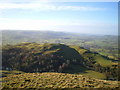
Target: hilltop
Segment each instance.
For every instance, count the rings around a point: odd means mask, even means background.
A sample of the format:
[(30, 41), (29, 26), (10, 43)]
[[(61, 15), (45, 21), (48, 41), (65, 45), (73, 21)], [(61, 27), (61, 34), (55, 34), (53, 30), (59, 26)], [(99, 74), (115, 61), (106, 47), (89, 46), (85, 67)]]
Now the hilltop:
[(115, 63), (113, 59), (110, 59), (95, 52), (92, 52), (79, 46), (72, 45), (56, 44), (51, 44), (47, 43), (43, 44), (34, 43), (24, 42), (14, 45), (9, 45), (3, 46), (2, 51), (2, 55), (3, 59), (2, 61), (3, 69), (6, 70), (17, 70), (21, 71), (34, 73), (35, 72), (53, 72), (72, 73), (79, 73), (84, 75), (92, 76), (94, 77), (95, 75), (102, 76), (100, 79), (111, 79), (117, 80), (117, 63)]

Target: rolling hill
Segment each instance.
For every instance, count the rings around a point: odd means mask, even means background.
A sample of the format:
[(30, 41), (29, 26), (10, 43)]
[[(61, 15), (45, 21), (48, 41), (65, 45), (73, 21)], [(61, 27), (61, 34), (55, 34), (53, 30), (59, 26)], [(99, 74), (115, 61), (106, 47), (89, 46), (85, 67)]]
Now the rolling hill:
[(38, 31), (30, 30), (32, 31), (26, 30), (27, 31), (18, 30), (14, 31), (16, 30), (3, 30), (2, 33), (2, 45), (11, 44), (17, 44), (23, 42), (32, 42), (41, 43), (39, 44), (44, 43), (63, 43), (67, 45), (74, 45), (81, 46), (92, 51), (97, 52), (100, 54), (108, 57), (111, 58), (118, 60), (118, 36), (110, 35), (91, 35), (87, 34), (73, 33), (62, 32), (48, 31)]
[[(3, 57), (2, 61), (3, 69), (6, 70), (16, 70), (33, 73), (36, 72), (55, 72), (70, 73), (74, 74), (75, 73), (82, 74), (88, 72), (86, 73), (90, 73), (86, 75), (95, 77), (94, 73), (96, 73), (99, 75), (103, 74), (102, 75), (101, 79), (111, 79), (111, 78), (116, 80), (117, 78), (117, 66), (114, 66), (115, 63), (113, 59), (110, 59), (97, 53), (93, 52), (78, 46), (70, 46), (62, 44), (51, 44), (47, 43), (43, 44), (34, 43), (25, 42), (14, 45), (9, 45), (3, 46), (2, 51), (2, 57)], [(115, 73), (112, 73), (113, 72)]]

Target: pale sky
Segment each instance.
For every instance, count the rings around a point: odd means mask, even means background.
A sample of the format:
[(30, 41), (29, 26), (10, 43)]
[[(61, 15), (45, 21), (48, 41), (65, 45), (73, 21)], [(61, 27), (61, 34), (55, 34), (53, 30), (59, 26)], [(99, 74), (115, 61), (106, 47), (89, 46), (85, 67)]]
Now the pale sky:
[(100, 34), (111, 34), (116, 35), (118, 32), (118, 3), (116, 2), (48, 2), (48, 0), (45, 0), (45, 2), (41, 2), (37, 0), (21, 0), (17, 2), (14, 1), (16, 0), (5, 0), (7, 1), (1, 0), (0, 3), (0, 30), (44, 30), (58, 31), (73, 32), (81, 33)]

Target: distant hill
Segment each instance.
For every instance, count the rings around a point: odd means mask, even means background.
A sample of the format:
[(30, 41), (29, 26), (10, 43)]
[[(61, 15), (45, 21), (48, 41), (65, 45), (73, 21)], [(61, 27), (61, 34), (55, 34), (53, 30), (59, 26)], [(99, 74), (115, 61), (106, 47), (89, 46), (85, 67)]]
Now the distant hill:
[(67, 45), (74, 45), (81, 46), (92, 51), (100, 53), (102, 55), (109, 57), (109, 58), (118, 59), (118, 36), (106, 35), (102, 36), (104, 35), (91, 35), (87, 34), (73, 33), (62, 32), (48, 31), (31, 31), (33, 30), (29, 31), (25, 30), (27, 31), (18, 30), (14, 31), (16, 30), (3, 30), (2, 33), (2, 45), (11, 44), (17, 44), (23, 42), (28, 42), (45, 43), (63, 43)]
[[(53, 72), (72, 73), (85, 73), (86, 70), (89, 70), (96, 71), (105, 75), (106, 77), (106, 79), (110, 79), (111, 77), (116, 80), (117, 78), (117, 63), (115, 63), (113, 59), (110, 59), (97, 53), (93, 52), (78, 46), (70, 46), (62, 44), (51, 44), (47, 43), (43, 44), (34, 43), (24, 42), (19, 44), (13, 45), (9, 45), (3, 46), (2, 51), (2, 61), (3, 69), (6, 70), (18, 70), (26, 72)], [(93, 72), (92, 73), (93, 75)]]
[(93, 78), (86, 77), (82, 75), (71, 74), (59, 73), (52, 73), (48, 72), (46, 73), (28, 73), (17, 75), (10, 76), (8, 77), (4, 77), (2, 80), (3, 84), (2, 82), (2, 88), (1, 86), (2, 90), (3, 90), (11, 88), (18, 89), (16, 88), (22, 89), (20, 88), (31, 89), (39, 89), (43, 88), (41, 89), (53, 90), (57, 88), (58, 89), (64, 88), (78, 90), (83, 89), (81, 90), (89, 89), (91, 90), (99, 88), (101, 90), (119, 90), (118, 81), (111, 81), (101, 80)]
[(73, 35), (71, 34), (61, 32), (47, 31), (22, 31), (18, 30), (14, 31), (15, 30), (11, 31), (13, 30), (8, 30), (6, 31), (2, 31), (2, 40), (4, 45), (7, 44), (17, 44), (23, 42), (31, 42), (44, 43), (49, 41), (50, 39), (51, 43), (53, 41), (54, 43), (55, 39), (65, 38), (64, 37), (64, 36), (68, 36), (66, 37), (71, 36)]

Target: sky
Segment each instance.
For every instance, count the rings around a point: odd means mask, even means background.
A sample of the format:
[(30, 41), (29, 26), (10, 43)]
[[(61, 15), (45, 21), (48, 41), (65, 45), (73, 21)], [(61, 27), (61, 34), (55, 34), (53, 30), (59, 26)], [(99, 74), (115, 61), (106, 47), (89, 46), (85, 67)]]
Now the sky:
[(16, 2), (13, 0), (5, 0), (7, 1), (1, 0), (0, 3), (0, 30), (39, 30), (44, 31), (48, 30), (55, 31), (61, 31), (68, 32), (81, 33), (96, 34), (113, 35), (117, 35), (118, 33), (118, 3), (116, 2), (62, 2), (64, 1), (58, 2), (49, 2), (49, 0), (45, 0), (44, 2), (41, 2), (37, 0), (23, 0)]

